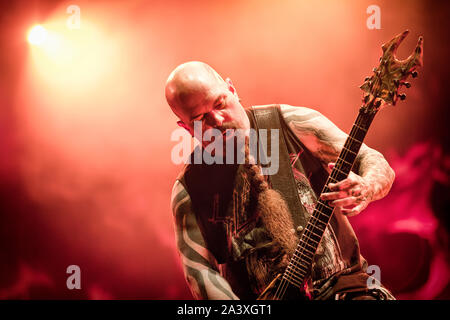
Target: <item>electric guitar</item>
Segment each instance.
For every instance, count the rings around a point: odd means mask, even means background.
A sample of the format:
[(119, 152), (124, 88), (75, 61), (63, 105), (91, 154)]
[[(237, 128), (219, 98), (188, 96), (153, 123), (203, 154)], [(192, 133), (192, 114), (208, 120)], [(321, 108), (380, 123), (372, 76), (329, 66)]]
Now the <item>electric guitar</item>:
[[(414, 78), (418, 75), (415, 69), (423, 64), (423, 38), (419, 37), (417, 45), (414, 51), (407, 59), (400, 61), (395, 56), (398, 47), (410, 31), (406, 30), (382, 46), (383, 53), (381, 57), (379, 66), (373, 69), (373, 75), (366, 78), (364, 82), (360, 87), (364, 92), (363, 97), (363, 102), (353, 126), (336, 163), (321, 193), (329, 192), (328, 184), (337, 182), (347, 178), (369, 128), (377, 112), (383, 107), (389, 105), (395, 105), (398, 99), (402, 100), (406, 99), (406, 94), (399, 94), (400, 85), (410, 89), (411, 84), (405, 81), (410, 75)], [(319, 200), (300, 238), (296, 249), (284, 273), (279, 273), (260, 295), (258, 299), (265, 300), (302, 299), (308, 298), (304, 289), (306, 280), (310, 273), (312, 262), (325, 230), (332, 216), (334, 208), (325, 200)]]

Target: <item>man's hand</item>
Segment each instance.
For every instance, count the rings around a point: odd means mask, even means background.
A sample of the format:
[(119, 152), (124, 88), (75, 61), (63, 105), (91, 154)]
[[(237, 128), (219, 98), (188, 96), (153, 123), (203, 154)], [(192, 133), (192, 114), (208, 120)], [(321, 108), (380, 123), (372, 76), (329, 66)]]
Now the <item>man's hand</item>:
[[(338, 207), (342, 213), (350, 217), (355, 216), (365, 209), (372, 200), (373, 196), (373, 190), (364, 178), (352, 172), (350, 172), (349, 176), (345, 179), (337, 183), (330, 183), (328, 186), (331, 192), (321, 194), (321, 200), (335, 200), (330, 202), (330, 206)], [(335, 163), (329, 163), (328, 166), (331, 170), (334, 167)]]

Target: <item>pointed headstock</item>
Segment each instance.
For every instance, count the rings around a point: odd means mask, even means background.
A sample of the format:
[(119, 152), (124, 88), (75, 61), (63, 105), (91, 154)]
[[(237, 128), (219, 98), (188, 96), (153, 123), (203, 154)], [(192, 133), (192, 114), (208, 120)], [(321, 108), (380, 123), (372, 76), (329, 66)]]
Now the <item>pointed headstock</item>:
[(373, 75), (366, 78), (364, 83), (360, 87), (364, 92), (362, 109), (368, 112), (377, 112), (380, 107), (387, 105), (395, 105), (398, 99), (405, 100), (406, 94), (400, 94), (399, 90), (401, 86), (410, 87), (411, 85), (407, 80), (409, 76), (417, 77), (417, 68), (423, 65), (423, 37), (419, 37), (418, 42), (414, 50), (409, 57), (404, 60), (398, 60), (396, 57), (396, 52), (399, 46), (410, 31), (406, 30), (382, 46), (383, 55), (381, 56), (379, 66), (373, 69)]

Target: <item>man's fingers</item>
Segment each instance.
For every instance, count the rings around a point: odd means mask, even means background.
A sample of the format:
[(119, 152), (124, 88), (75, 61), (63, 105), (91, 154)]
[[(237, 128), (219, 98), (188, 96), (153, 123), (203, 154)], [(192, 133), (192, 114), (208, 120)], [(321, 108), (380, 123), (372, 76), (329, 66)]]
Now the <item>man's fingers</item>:
[(343, 191), (336, 191), (338, 192), (333, 192), (323, 193), (320, 198), (322, 200), (335, 200), (344, 198), (349, 196), (349, 194), (347, 192)]
[(330, 205), (344, 207), (353, 205), (361, 203), (360, 202), (360, 200), (356, 197), (353, 196), (345, 198), (336, 200), (335, 200), (330, 203)]
[(351, 208), (341, 208), (341, 213), (347, 216), (348, 217), (352, 217), (357, 215), (358, 214), (365, 208), (365, 204), (363, 203), (362, 203), (358, 205), (350, 209)]
[(348, 189), (357, 184), (358, 183), (356, 180), (349, 177), (337, 183), (329, 183), (328, 186), (329, 187), (331, 191), (335, 191)]
[(329, 192), (321, 194), (320, 199), (323, 200), (333, 200), (342, 199), (350, 196), (357, 197), (361, 196), (361, 188), (356, 187), (349, 190), (341, 191)]

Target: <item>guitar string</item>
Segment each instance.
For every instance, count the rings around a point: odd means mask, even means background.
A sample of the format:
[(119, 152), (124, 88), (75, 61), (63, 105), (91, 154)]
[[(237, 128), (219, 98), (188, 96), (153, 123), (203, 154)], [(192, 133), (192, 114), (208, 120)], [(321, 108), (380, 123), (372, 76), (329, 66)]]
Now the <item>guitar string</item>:
[[(352, 140), (356, 141), (360, 148), (363, 142), (356, 139), (351, 136), (355, 135), (355, 137), (357, 133), (362, 133), (359, 131), (362, 131), (363, 137), (362, 141), (363, 140), (368, 130), (361, 127), (359, 125), (363, 124), (364, 125), (370, 124), (371, 122), (370, 117), (366, 124), (364, 123), (366, 119), (364, 119), (363, 114), (360, 112), (353, 126), (352, 127), (350, 134), (348, 136), (341, 152), (342, 157), (340, 156), (338, 160), (335, 165), (335, 168), (339, 166), (338, 161), (342, 159), (341, 165), (344, 163), (351, 164), (343, 159), (344, 158), (346, 158), (349, 153), (349, 149), (345, 148), (348, 141)], [(282, 283), (278, 286), (274, 296), (277, 299), (281, 299), (284, 295), (286, 291), (289, 284), (289, 275), (291, 271), (292, 270), (294, 273), (293, 269), (289, 269), (287, 269), (291, 266), (290, 262), (288, 266), (280, 281)], [(300, 241), (294, 254), (295, 260), (298, 264), (299, 263), (302, 256), (306, 256), (304, 254), (303, 247), (301, 247), (302, 243), (302, 241)], [(304, 234), (305, 238), (307, 238), (312, 239), (310, 238), (312, 231), (311, 229), (310, 232), (311, 232), (309, 235), (305, 232), (309, 231), (307, 227)], [(331, 177), (334, 181), (338, 177), (333, 177), (333, 173), (338, 171), (333, 170), (328, 179), (326, 180), (330, 180)], [(312, 222), (313, 228), (319, 228), (320, 231), (322, 229), (318, 226), (317, 226), (315, 222)], [(300, 275), (300, 277), (296, 276), (303, 282), (304, 278), (302, 278), (306, 275)], [(322, 221), (316, 217), (314, 217), (314, 211), (312, 217), (320, 221)], [(299, 251), (300, 257), (297, 257), (297, 251)], [(351, 141), (348, 145), (351, 149)], [(287, 277), (285, 277), (286, 273), (288, 270)], [(323, 232), (326, 230), (323, 230), (321, 239), (323, 236)], [(309, 266), (311, 262), (307, 263)], [(324, 214), (321, 211), (320, 214)], [(332, 213), (331, 212), (330, 219), (332, 215)], [(311, 259), (311, 261), (314, 257), (314, 255)], [(349, 173), (351, 169), (350, 167), (349, 171)], [(339, 172), (341, 168), (339, 168)], [(300, 286), (298, 287), (301, 287), (301, 283)]]

